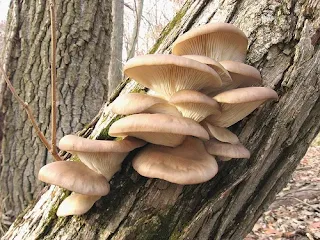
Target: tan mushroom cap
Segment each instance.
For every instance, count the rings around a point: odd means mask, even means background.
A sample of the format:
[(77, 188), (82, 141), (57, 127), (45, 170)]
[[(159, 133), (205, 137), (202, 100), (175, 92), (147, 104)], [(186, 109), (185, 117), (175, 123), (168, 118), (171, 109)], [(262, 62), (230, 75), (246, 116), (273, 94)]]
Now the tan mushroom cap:
[(146, 144), (144, 141), (132, 137), (128, 137), (124, 139), (119, 141), (107, 140), (95, 140), (81, 137), (74, 135), (65, 135), (59, 142), (59, 147), (61, 150), (73, 152), (90, 152), (94, 153), (99, 152), (129, 152)]
[(53, 162), (42, 167), (39, 172), (38, 179), (49, 184), (56, 185), (74, 192), (87, 195), (96, 195), (103, 196), (109, 194), (110, 186), (105, 177), (95, 172), (80, 162), (62, 161)]
[(220, 78), (222, 83), (221, 87), (224, 87), (229, 85), (232, 83), (232, 79), (228, 71), (218, 62), (209, 57), (198, 55), (183, 55), (183, 57), (184, 57), (195, 60), (199, 62), (203, 63), (207, 65), (213, 69), (217, 72)]
[(248, 149), (247, 149), (241, 144), (240, 143), (236, 144), (223, 143), (213, 139), (210, 140), (205, 142), (205, 146), (208, 153), (213, 155), (215, 156), (219, 156), (224, 157), (220, 159), (226, 161), (230, 159), (231, 158), (250, 158), (250, 153)]
[(183, 89), (191, 89), (205, 92), (211, 89), (221, 86), (221, 80), (218, 74), (211, 68), (206, 65), (194, 60), (178, 56), (170, 55), (153, 54), (149, 55), (138, 56), (129, 60), (124, 67), (124, 72), (128, 77), (132, 78), (141, 84), (163, 96), (163, 98), (168, 99), (176, 92)]
[(191, 135), (202, 139), (209, 140), (209, 135), (202, 126), (193, 120), (188, 118), (173, 116), (162, 114), (135, 114), (123, 118), (113, 123), (109, 130), (109, 135), (114, 137), (133, 136), (144, 140), (151, 143), (167, 146), (175, 147), (182, 143), (186, 135)]
[(73, 192), (71, 195), (64, 199), (60, 205), (57, 211), (57, 216), (58, 216), (81, 215), (89, 211), (96, 201), (100, 199), (101, 197), (102, 196), (86, 195), (85, 195)]
[(205, 120), (211, 124), (215, 126), (224, 127), (228, 127), (234, 124), (242, 119), (248, 115), (252, 112), (259, 106), (263, 103), (268, 100), (274, 100), (278, 99), (277, 93), (273, 90), (269, 88), (265, 87), (246, 87), (248, 88), (231, 89), (233, 90), (226, 91), (215, 96), (214, 99), (221, 104), (222, 110), (221, 116), (213, 115), (208, 116)]
[(204, 119), (208, 116), (213, 114), (217, 115), (221, 115), (221, 109), (219, 104), (213, 99), (209, 97), (202, 93), (192, 90), (181, 90), (172, 95), (169, 101), (171, 104), (175, 105), (185, 118), (190, 118), (198, 122), (202, 121)]
[(177, 38), (173, 45), (172, 53), (176, 55), (201, 55), (209, 57), (217, 61), (229, 60), (242, 62), (245, 60), (248, 42), (246, 35), (239, 29), (231, 24), (225, 23), (211, 23), (194, 28)]
[(145, 94), (137, 93), (127, 93), (129, 94), (124, 94), (118, 97), (112, 104), (112, 112), (123, 115), (127, 115), (139, 113), (160, 113), (172, 115), (177, 116), (181, 116), (180, 112), (174, 106), (170, 104), (165, 100), (161, 98)]
[(220, 142), (224, 142), (233, 144), (237, 144), (240, 142), (237, 136), (229, 130), (227, 128), (219, 127), (212, 125), (209, 123), (205, 121), (204, 120), (201, 124), (207, 131), (208, 132), (210, 137), (219, 140)]
[(259, 71), (255, 68), (249, 65), (240, 62), (230, 61), (221, 61), (220, 64), (229, 72), (231, 76), (233, 81), (232, 88), (242, 87), (257, 86), (261, 85), (262, 83), (262, 79)]
[(122, 140), (117, 141), (105, 140), (94, 140), (80, 137), (73, 135), (66, 135), (60, 140), (59, 144), (59, 148), (77, 155), (81, 161), (88, 167), (92, 170), (102, 175), (109, 181), (115, 173), (121, 169), (121, 164), (122, 162), (129, 152), (137, 148), (144, 146), (146, 143), (145, 141), (131, 137), (128, 137)]
[(163, 179), (170, 182), (180, 184), (196, 184), (206, 182), (215, 176), (218, 171), (218, 166), (215, 158), (206, 152), (203, 142), (197, 138), (187, 137), (181, 145), (175, 148), (173, 148), (155, 145), (149, 145), (136, 155), (133, 161), (133, 166), (136, 171), (143, 176), (151, 178), (156, 178)]

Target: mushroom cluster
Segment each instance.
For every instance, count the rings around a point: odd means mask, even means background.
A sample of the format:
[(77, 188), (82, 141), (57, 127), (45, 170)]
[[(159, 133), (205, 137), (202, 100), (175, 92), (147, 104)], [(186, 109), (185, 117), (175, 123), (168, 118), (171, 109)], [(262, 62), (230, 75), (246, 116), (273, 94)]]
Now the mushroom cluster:
[(253, 67), (243, 63), (246, 57), (248, 40), (244, 33), (233, 25), (225, 23), (216, 23), (201, 26), (193, 29), (178, 38), (173, 45), (172, 54), (156, 54), (140, 56), (131, 59), (124, 65), (124, 72), (127, 76), (148, 88), (149, 93), (130, 93), (121, 95), (111, 104), (113, 113), (126, 116), (111, 124), (109, 135), (121, 140), (115, 141), (91, 140), (69, 135), (62, 138), (59, 144), (59, 148), (78, 156), (81, 162), (57, 162), (49, 164), (42, 168), (39, 174), (39, 179), (45, 182), (63, 187), (74, 192), (60, 204), (57, 214), (59, 216), (83, 214), (91, 208), (95, 201), (109, 192), (109, 181), (120, 168), (123, 160), (129, 152), (146, 144), (133, 159), (132, 166), (140, 175), (151, 178), (157, 178), (182, 185), (203, 183), (213, 178), (218, 173), (218, 165), (216, 159), (224, 161), (234, 158), (250, 158), (250, 153), (240, 142), (237, 136), (227, 128), (244, 118), (267, 100), (277, 99), (277, 93), (272, 89), (258, 86), (262, 83), (259, 71)]

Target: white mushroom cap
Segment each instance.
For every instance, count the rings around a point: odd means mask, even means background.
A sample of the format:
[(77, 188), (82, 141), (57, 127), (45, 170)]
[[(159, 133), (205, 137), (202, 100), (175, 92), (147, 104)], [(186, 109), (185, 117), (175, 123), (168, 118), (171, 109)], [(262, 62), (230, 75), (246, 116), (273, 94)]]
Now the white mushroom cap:
[(180, 90), (187, 89), (191, 89), (203, 92), (205, 93), (213, 88), (221, 86), (221, 80), (218, 74), (211, 68), (206, 65), (194, 60), (178, 56), (170, 55), (153, 54), (149, 55), (138, 56), (131, 59), (124, 65), (124, 73), (146, 87), (158, 93), (166, 99), (170, 98), (172, 94)]
[(149, 145), (146, 147), (136, 155), (133, 161), (133, 166), (136, 171), (143, 176), (151, 178), (156, 178), (163, 179), (170, 182), (180, 184), (196, 184), (206, 182), (215, 176), (218, 171), (218, 166), (215, 158), (208, 154), (205, 149), (203, 142), (197, 138), (187, 137), (181, 145), (175, 148), (173, 148), (155, 145)]
[(208, 116), (205, 120), (211, 124), (215, 126), (224, 127), (228, 127), (239, 121), (254, 111), (257, 107), (263, 103), (268, 100), (276, 100), (278, 97), (277, 93), (273, 90), (269, 88), (263, 87), (248, 87), (246, 88), (242, 88), (229, 90), (221, 93), (215, 96), (214, 99), (221, 104), (222, 110), (221, 115), (212, 115)]
[(112, 112), (122, 115), (127, 115), (139, 113), (160, 113), (172, 115), (177, 116), (181, 116), (180, 112), (174, 106), (170, 104), (165, 100), (161, 98), (145, 94), (137, 93), (127, 93), (129, 94), (124, 94), (118, 97), (112, 104)]
[(137, 148), (144, 146), (147, 142), (135, 138), (129, 137), (119, 141), (103, 140), (94, 140), (80, 137), (73, 135), (66, 135), (60, 140), (59, 144), (59, 148), (61, 149), (77, 155), (84, 164), (94, 171), (98, 173), (103, 175), (109, 181), (116, 172), (120, 170), (122, 162), (129, 152)]
[(201, 55), (209, 57), (217, 61), (229, 60), (242, 62), (245, 60), (248, 40), (244, 33), (239, 29), (231, 24), (225, 23), (211, 23), (194, 28), (177, 38), (173, 45), (172, 53), (176, 55)]
[(228, 160), (232, 158), (250, 158), (250, 153), (248, 149), (247, 149), (241, 144), (240, 143), (236, 144), (223, 143), (213, 139), (210, 140), (205, 142), (205, 146), (208, 153), (213, 155), (215, 156), (219, 156), (224, 157), (220, 159), (223, 160)]
[(110, 189), (110, 185), (109, 184), (104, 176), (95, 172), (87, 167), (87, 166), (80, 162), (63, 161), (59, 161), (50, 163), (41, 168), (38, 175), (39, 180), (50, 184), (59, 186), (68, 190), (87, 195), (96, 195), (103, 196), (108, 194)]
[(172, 95), (169, 102), (177, 107), (184, 117), (193, 119), (198, 122), (202, 121), (204, 119), (208, 116), (213, 114), (220, 115), (221, 111), (220, 105), (213, 99), (209, 97), (202, 93), (196, 91), (190, 90), (181, 90)]
[(231, 76), (233, 81), (232, 88), (242, 87), (257, 86), (261, 85), (262, 83), (262, 79), (259, 71), (255, 68), (249, 65), (240, 62), (230, 61), (221, 61), (220, 64), (229, 72)]
[(73, 192), (72, 194), (62, 201), (62, 202), (59, 206), (58, 210), (57, 211), (57, 216), (58, 216), (81, 215), (89, 211), (96, 201), (100, 199), (101, 197), (102, 196), (86, 195), (85, 195)]
[(209, 123), (205, 121), (204, 120), (201, 124), (207, 131), (208, 132), (210, 137), (219, 140), (219, 141), (233, 144), (237, 144), (241, 142), (239, 140), (237, 136), (238, 135), (236, 135), (226, 128), (214, 126)]
[(113, 123), (109, 130), (109, 135), (114, 137), (133, 136), (144, 140), (148, 142), (161, 145), (174, 147), (182, 143), (186, 135), (190, 135), (198, 137), (202, 139), (209, 140), (209, 135), (201, 125), (191, 119), (181, 117), (173, 116), (162, 114), (135, 114), (123, 118)]

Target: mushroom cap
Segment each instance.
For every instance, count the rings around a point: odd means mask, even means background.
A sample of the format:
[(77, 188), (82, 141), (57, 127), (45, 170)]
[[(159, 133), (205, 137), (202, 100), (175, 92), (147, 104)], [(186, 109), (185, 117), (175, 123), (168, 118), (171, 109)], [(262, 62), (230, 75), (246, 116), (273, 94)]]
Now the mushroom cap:
[(96, 201), (100, 199), (101, 197), (102, 196), (89, 195), (85, 195), (73, 192), (71, 195), (64, 199), (60, 205), (57, 211), (57, 216), (58, 216), (81, 215), (89, 211)]
[(221, 86), (221, 80), (218, 74), (211, 68), (206, 65), (194, 60), (178, 56), (170, 55), (153, 54), (151, 55), (146, 55), (134, 57), (127, 62), (124, 67), (124, 72), (128, 77), (132, 78), (144, 86), (153, 90), (162, 96), (167, 99), (174, 93), (183, 89), (191, 89), (205, 92), (213, 88)]
[(203, 139), (208, 140), (209, 136), (203, 127), (198, 123), (191, 119), (180, 117), (162, 114), (135, 114), (123, 118), (113, 123), (109, 130), (109, 135), (114, 137), (133, 136), (144, 140), (151, 143), (168, 146), (176, 146), (182, 143), (186, 135), (191, 135)]
[(224, 87), (229, 85), (232, 83), (232, 79), (228, 71), (218, 62), (209, 57), (198, 55), (183, 55), (183, 57), (184, 57), (195, 60), (202, 63), (207, 65), (216, 71), (221, 79), (222, 85), (221, 87)]
[(206, 152), (203, 142), (196, 138), (190, 137), (186, 137), (185, 141), (180, 146), (173, 148), (156, 145), (149, 145), (136, 155), (133, 161), (133, 168), (140, 174), (146, 177), (163, 179), (170, 182), (180, 184), (196, 184), (208, 181), (216, 175), (218, 171), (218, 166), (215, 158)]
[(240, 87), (242, 87), (257, 86), (262, 84), (262, 79), (259, 71), (255, 68), (249, 65), (240, 62), (232, 61), (221, 61), (220, 63), (230, 74), (232, 78), (233, 82), (233, 88)]
[(185, 118), (190, 118), (198, 122), (202, 121), (205, 118), (210, 115), (214, 114), (221, 115), (221, 110), (220, 105), (213, 99), (209, 97), (202, 93), (192, 90), (181, 90), (172, 95), (169, 101), (171, 104), (175, 105)]
[(248, 42), (246, 35), (239, 29), (231, 24), (225, 23), (211, 23), (194, 28), (180, 36), (173, 44), (172, 53), (176, 55), (201, 55), (209, 57), (217, 61), (229, 60), (242, 62), (245, 60)]
[(59, 142), (59, 149), (70, 152), (89, 152), (94, 153), (101, 152), (115, 152), (124, 153), (129, 152), (137, 148), (144, 146), (147, 143), (140, 139), (129, 137), (119, 141), (109, 140), (95, 140), (81, 137), (74, 135), (65, 135)]
[(233, 144), (237, 144), (240, 142), (237, 136), (238, 135), (236, 135), (226, 128), (215, 126), (205, 121), (204, 120), (201, 124), (207, 131), (209, 134), (209, 136), (218, 140), (221, 142), (224, 142)]
[(220, 160), (224, 159), (225, 161), (230, 159), (228, 158), (250, 158), (250, 153), (248, 149), (247, 149), (241, 144), (240, 143), (236, 144), (223, 143), (213, 139), (210, 140), (205, 142), (205, 147), (208, 153), (213, 155), (215, 156), (219, 156), (224, 157)]
[(269, 88), (263, 87), (248, 87), (246, 88), (242, 88), (229, 90), (221, 93), (215, 96), (214, 99), (221, 104), (222, 109), (222, 113), (219, 115), (212, 115), (208, 116), (205, 120), (211, 124), (215, 126), (224, 127), (228, 127), (239, 121), (248, 115), (256, 109), (260, 105), (266, 101), (274, 99), (274, 100), (278, 99), (277, 93), (273, 90)]
[(123, 115), (127, 115), (139, 113), (160, 113), (178, 116), (181, 116), (180, 112), (172, 105), (165, 100), (161, 98), (145, 94), (137, 93), (127, 93), (129, 94), (124, 94), (118, 97), (112, 104), (112, 112)]
[(113, 140), (94, 140), (80, 137), (73, 135), (66, 135), (61, 139), (59, 143), (59, 147), (64, 150), (72, 153), (77, 155), (84, 164), (92, 170), (102, 175), (109, 181), (116, 172), (120, 170), (122, 162), (129, 152), (137, 148), (144, 146), (146, 143), (145, 141), (131, 137), (126, 137), (125, 139), (117, 141)]
[(63, 161), (59, 161), (50, 163), (41, 168), (38, 175), (39, 180), (50, 184), (59, 186), (68, 190), (87, 195), (96, 195), (103, 196), (109, 194), (110, 186), (105, 177), (97, 173), (90, 169), (81, 162)]

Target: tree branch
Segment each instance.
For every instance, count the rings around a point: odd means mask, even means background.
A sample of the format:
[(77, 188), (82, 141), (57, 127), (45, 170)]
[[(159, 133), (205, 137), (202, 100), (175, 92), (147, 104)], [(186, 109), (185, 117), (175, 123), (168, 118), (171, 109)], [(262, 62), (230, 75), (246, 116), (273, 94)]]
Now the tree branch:
[(52, 103), (51, 110), (52, 108), (51, 115), (51, 120), (52, 128), (51, 132), (52, 136), (51, 142), (52, 146), (51, 152), (52, 150), (52, 155), (57, 155), (56, 142), (56, 141), (57, 117), (56, 108), (57, 110), (56, 103), (56, 41), (57, 43), (56, 36), (56, 13), (55, 2), (54, 0), (50, 0), (50, 9), (51, 31), (51, 91)]
[(25, 102), (19, 97), (11, 83), (3, 67), (3, 65), (0, 61), (1, 66), (0, 69), (3, 75), (8, 87), (14, 96), (17, 100), (23, 107), (25, 109), (30, 120), (32, 125), (34, 128), (38, 136), (42, 142), (48, 150), (52, 155), (56, 161), (60, 161), (62, 159), (58, 156), (57, 152), (53, 152), (50, 144), (41, 131), (39, 127), (36, 122), (32, 112), (28, 105), (29, 104)]

